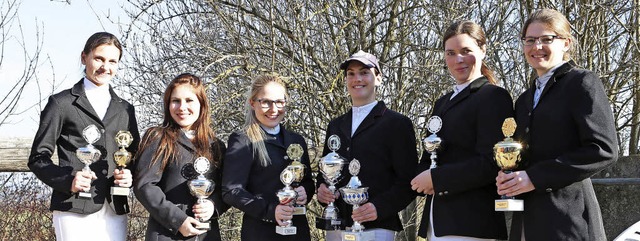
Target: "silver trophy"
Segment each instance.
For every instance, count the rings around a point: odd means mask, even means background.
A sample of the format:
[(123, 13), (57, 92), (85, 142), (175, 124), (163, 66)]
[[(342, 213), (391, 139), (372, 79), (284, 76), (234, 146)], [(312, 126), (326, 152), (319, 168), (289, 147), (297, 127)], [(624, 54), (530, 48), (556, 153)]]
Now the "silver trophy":
[[(101, 136), (100, 130), (96, 126), (92, 124), (83, 129), (82, 133), (84, 140), (88, 142), (88, 146), (78, 148), (76, 151), (76, 155), (79, 160), (85, 164), (84, 169), (83, 167), (82, 172), (91, 173), (90, 164), (100, 159), (101, 155), (100, 150), (94, 148), (93, 144), (99, 140)], [(91, 192), (87, 191), (78, 192), (78, 196), (82, 198), (92, 198)]]
[[(280, 179), (283, 184), (285, 184), (285, 187), (277, 192), (276, 194), (281, 205), (288, 205), (290, 206), (294, 204), (297, 197), (296, 191), (292, 189), (290, 185), (294, 179), (294, 173), (290, 170), (285, 168), (280, 175)], [(297, 228), (292, 225), (292, 220), (281, 220), (284, 226), (276, 226), (276, 233), (283, 235), (295, 235), (297, 232)]]
[[(198, 157), (193, 164), (195, 171), (199, 174), (197, 178), (193, 179), (188, 182), (188, 186), (191, 194), (197, 198), (197, 203), (199, 204), (204, 203), (206, 198), (210, 196), (213, 192), (215, 188), (215, 183), (204, 176), (204, 174), (208, 172), (210, 168), (210, 162), (207, 158), (203, 157)], [(195, 227), (196, 229), (205, 230), (210, 230), (210, 222), (203, 219), (199, 219), (200, 224)]]
[[(299, 187), (301, 183), (304, 176), (305, 165), (299, 161), (304, 154), (304, 150), (300, 144), (295, 143), (290, 145), (287, 149), (287, 157), (292, 160), (291, 164), (286, 167), (286, 169), (290, 170), (293, 174), (294, 179), (291, 185), (294, 189), (295, 188)], [(306, 209), (304, 205), (294, 204), (294, 215), (306, 215)]]
[(438, 116), (432, 116), (428, 119), (427, 126), (428, 129), (432, 134), (423, 140), (423, 144), (426, 150), (431, 154), (430, 157), (431, 161), (430, 170), (437, 167), (436, 157), (437, 159), (437, 152), (441, 146), (442, 140), (441, 138), (437, 136), (437, 132), (439, 132), (442, 126), (443, 120)]
[[(115, 136), (115, 141), (120, 149), (114, 153), (114, 161), (116, 165), (119, 170), (123, 170), (128, 164), (132, 158), (132, 154), (125, 149), (130, 146), (133, 141), (133, 137), (129, 131), (119, 131)], [(128, 196), (130, 192), (130, 189), (126, 187), (114, 186), (111, 189), (111, 194), (114, 195), (124, 196)]]
[[(340, 180), (343, 167), (346, 162), (347, 161), (335, 152), (340, 149), (340, 138), (336, 135), (331, 135), (328, 139), (327, 144), (331, 152), (326, 155), (327, 156), (322, 157), (319, 163), (319, 169), (322, 174), (325, 181), (329, 186), (329, 190), (335, 194), (336, 190), (335, 184)], [(325, 230), (336, 230), (342, 223), (341, 219), (338, 218), (338, 209), (332, 201), (324, 209), (321, 217), (316, 217), (316, 227)]]
[[(369, 197), (368, 192), (368, 187), (362, 187), (362, 183), (357, 176), (360, 170), (360, 163), (357, 159), (353, 159), (349, 165), (349, 171), (352, 176), (348, 184), (344, 187), (340, 188), (343, 200), (348, 204), (353, 205), (353, 210), (359, 209), (360, 205), (366, 203)], [(371, 231), (364, 231), (364, 226), (359, 222), (354, 220), (354, 223), (349, 230), (342, 232), (342, 241), (375, 241), (375, 233)]]

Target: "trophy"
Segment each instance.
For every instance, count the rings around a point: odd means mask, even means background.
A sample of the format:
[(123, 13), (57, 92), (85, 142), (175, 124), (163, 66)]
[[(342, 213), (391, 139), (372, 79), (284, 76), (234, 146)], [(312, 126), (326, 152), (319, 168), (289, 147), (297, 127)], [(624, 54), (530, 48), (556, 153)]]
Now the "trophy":
[[(195, 171), (199, 174), (197, 178), (193, 179), (188, 182), (188, 186), (191, 194), (197, 198), (197, 203), (199, 204), (205, 202), (205, 199), (210, 196), (213, 192), (215, 187), (215, 183), (204, 176), (204, 174), (208, 172), (210, 168), (210, 163), (208, 159), (204, 157), (198, 157), (193, 164)], [(200, 224), (194, 227), (197, 229), (202, 230), (210, 230), (210, 222), (203, 219), (199, 219)]]
[[(292, 189), (290, 185), (294, 179), (294, 173), (290, 170), (285, 168), (280, 175), (280, 179), (283, 184), (285, 184), (285, 187), (277, 192), (276, 194), (281, 205), (293, 205), (297, 197), (297, 193)], [(280, 220), (286, 225), (282, 226), (276, 226), (276, 233), (283, 235), (295, 235), (297, 232), (297, 228), (292, 225), (292, 220)]]
[[(505, 137), (505, 139), (494, 145), (494, 156), (497, 163), (504, 173), (510, 173), (517, 168), (521, 160), (520, 153), (522, 149), (522, 145), (511, 138), (515, 131), (516, 125), (514, 118), (506, 118), (502, 126), (502, 131)], [(495, 200), (495, 211), (524, 211), (524, 204), (523, 200), (519, 200), (514, 197), (507, 197), (506, 195), (502, 195), (501, 199)]]
[[(285, 168), (289, 170), (293, 173), (293, 181), (291, 184), (292, 187), (295, 188), (299, 187), (302, 180), (304, 176), (305, 165), (299, 161), (303, 155), (304, 151), (301, 145), (296, 143), (289, 145), (286, 151), (289, 159), (292, 159), (292, 163)], [(305, 206), (294, 203), (294, 215), (306, 215), (306, 210)]]
[[(94, 125), (92, 124), (83, 129), (82, 133), (84, 140), (88, 142), (88, 146), (78, 148), (76, 151), (76, 155), (79, 160), (85, 164), (84, 169), (83, 167), (82, 172), (91, 173), (90, 164), (100, 159), (101, 154), (100, 150), (94, 148), (92, 144), (96, 142), (100, 139), (101, 135), (100, 130)], [(87, 191), (78, 192), (78, 197), (91, 199), (91, 192)]]
[[(353, 210), (358, 209), (360, 205), (368, 201), (368, 187), (360, 187), (362, 186), (361, 182), (357, 176), (360, 170), (360, 164), (357, 159), (353, 159), (349, 165), (349, 171), (352, 176), (348, 184), (344, 187), (340, 188), (343, 200), (348, 204), (353, 205)], [(342, 232), (342, 241), (371, 241), (375, 240), (375, 234), (370, 231), (364, 231), (364, 226), (359, 222), (354, 220), (353, 224), (349, 230)]]
[(435, 134), (439, 132), (442, 126), (442, 119), (438, 116), (432, 116), (428, 119), (427, 126), (428, 129), (432, 134), (423, 140), (423, 144), (426, 150), (431, 153), (430, 157), (431, 161), (430, 169), (436, 168), (437, 166), (436, 160), (437, 156), (437, 150), (441, 147), (442, 139)]
[[(128, 131), (119, 131), (115, 136), (115, 141), (120, 149), (114, 153), (114, 161), (116, 165), (119, 170), (123, 170), (132, 159), (132, 154), (125, 149), (132, 143), (133, 139), (132, 134)], [(114, 186), (111, 189), (111, 194), (114, 195), (124, 196), (128, 196), (130, 192), (130, 189), (126, 187)]]
[[(341, 171), (346, 161), (335, 152), (340, 149), (340, 138), (336, 135), (331, 135), (328, 139), (328, 147), (332, 151), (322, 158), (319, 163), (319, 169), (322, 174), (325, 181), (329, 186), (329, 190), (333, 193), (335, 193), (336, 189), (335, 185), (341, 177)], [(342, 223), (341, 219), (338, 218), (338, 209), (332, 201), (324, 209), (321, 217), (316, 217), (316, 227), (325, 230), (336, 230)]]

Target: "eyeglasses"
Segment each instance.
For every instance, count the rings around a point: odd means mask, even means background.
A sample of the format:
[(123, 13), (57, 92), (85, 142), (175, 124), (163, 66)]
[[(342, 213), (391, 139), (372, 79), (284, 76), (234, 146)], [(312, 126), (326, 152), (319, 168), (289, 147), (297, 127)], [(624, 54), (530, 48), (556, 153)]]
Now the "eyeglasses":
[(532, 46), (538, 43), (543, 45), (547, 45), (552, 44), (555, 39), (565, 39), (564, 37), (560, 37), (555, 35), (542, 35), (544, 36), (534, 37), (523, 37), (521, 40), (524, 46)]
[(271, 108), (271, 106), (275, 105), (275, 107), (280, 108), (282, 108), (286, 106), (286, 100), (284, 99), (271, 100), (267, 99), (257, 99), (253, 100), (259, 102), (262, 109), (267, 109)]

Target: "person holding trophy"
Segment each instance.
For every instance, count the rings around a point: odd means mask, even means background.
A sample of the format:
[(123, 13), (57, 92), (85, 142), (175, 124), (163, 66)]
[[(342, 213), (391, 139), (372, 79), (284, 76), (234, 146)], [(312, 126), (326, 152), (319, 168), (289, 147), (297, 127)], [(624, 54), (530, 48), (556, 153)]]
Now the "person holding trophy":
[[(323, 156), (327, 156), (333, 149), (342, 157), (349, 161), (355, 158), (360, 162), (359, 178), (364, 185), (368, 186), (368, 201), (362, 204), (355, 210), (341, 198), (339, 194), (330, 190), (323, 175), (317, 175), (318, 201), (323, 204), (334, 203), (338, 210), (338, 217), (345, 222), (341, 226), (352, 226), (354, 222), (363, 223), (367, 229), (375, 233), (375, 240), (388, 241), (394, 240), (395, 232), (403, 229), (398, 213), (414, 200), (416, 195), (411, 189), (409, 182), (414, 175), (418, 160), (416, 146), (415, 133), (411, 119), (386, 107), (384, 102), (376, 100), (376, 89), (382, 82), (382, 70), (375, 55), (358, 50), (340, 65), (340, 69), (344, 70), (345, 84), (352, 101), (352, 107), (350, 111), (332, 120), (327, 127), (325, 138), (326, 138)], [(341, 230), (328, 230), (326, 234), (326, 241), (341, 240)], [(349, 182), (349, 178), (342, 178), (334, 187), (343, 187)], [(341, 177), (350, 177), (349, 168), (341, 168)], [(329, 139), (338, 139), (340, 144), (336, 145)]]
[(532, 82), (530, 88), (520, 95), (515, 104), (515, 117), (517, 124), (514, 137), (523, 144), (522, 157), (524, 165), (509, 174), (500, 172), (496, 179), (498, 194), (516, 197), (524, 201), (524, 211), (514, 213), (509, 240), (586, 240), (595, 241), (606, 240), (600, 209), (589, 177), (602, 170), (616, 161), (618, 153), (617, 137), (612, 110), (601, 80), (594, 72), (577, 67), (570, 55), (574, 48), (575, 40), (571, 33), (570, 23), (562, 13), (551, 9), (533, 11), (525, 22), (521, 34), (523, 53), (527, 62), (535, 71), (536, 78)]
[[(127, 151), (135, 153), (139, 139), (134, 107), (116, 94), (110, 84), (117, 72), (118, 65), (122, 55), (122, 46), (115, 36), (106, 32), (98, 32), (89, 37), (80, 55), (82, 64), (85, 65), (84, 77), (71, 88), (51, 96), (41, 114), (39, 128), (34, 138), (28, 163), (30, 170), (43, 182), (53, 189), (50, 208), (53, 212), (53, 223), (57, 241), (80, 240), (126, 240), (127, 234), (128, 192), (123, 195), (111, 195), (110, 188), (114, 186), (126, 188), (132, 185), (132, 175), (130, 169), (117, 167), (114, 156), (119, 147), (116, 142), (116, 134), (121, 131), (128, 132), (131, 137)], [(54, 164), (51, 158), (57, 148), (59, 164)]]
[(508, 91), (496, 85), (497, 80), (484, 61), (486, 57), (487, 40), (481, 26), (469, 20), (460, 20), (449, 25), (443, 36), (444, 59), (448, 70), (454, 80), (453, 90), (438, 99), (433, 108), (432, 116), (437, 116), (441, 119), (438, 134), (443, 141), (437, 153), (437, 167), (430, 168), (430, 156), (427, 152), (423, 153), (418, 174), (411, 182), (413, 190), (427, 195), (419, 231), (419, 236), (438, 241), (453, 240), (468, 241), (506, 239), (507, 235), (504, 213), (494, 211), (493, 202), (500, 197), (495, 192), (495, 178), (499, 169), (493, 157), (493, 145), (503, 139), (501, 128), (505, 118), (513, 116), (513, 101)]
[(205, 85), (200, 78), (192, 74), (185, 73), (177, 76), (169, 83), (163, 96), (164, 116), (162, 125), (148, 129), (143, 138), (138, 152), (133, 190), (137, 198), (150, 214), (145, 236), (145, 240), (206, 240), (217, 241), (221, 239), (217, 218), (229, 208), (221, 199), (221, 165), (225, 146), (212, 129), (210, 108), (205, 89)]
[[(309, 226), (305, 215), (294, 215), (294, 203), (305, 205), (310, 201), (314, 191), (314, 186), (309, 167), (310, 163), (306, 143), (303, 137), (296, 133), (285, 128), (281, 123), (284, 118), (288, 101), (285, 85), (281, 78), (275, 75), (261, 75), (254, 79), (248, 92), (245, 104), (246, 110), (246, 117), (244, 127), (230, 135), (223, 168), (223, 195), (224, 201), (244, 212), (241, 231), (241, 240), (247, 241), (258, 240), (269, 240), (273, 241), (286, 240), (307, 241), (311, 240)], [(296, 188), (289, 186), (294, 180), (294, 173), (288, 167), (296, 160), (306, 166), (303, 177)]]

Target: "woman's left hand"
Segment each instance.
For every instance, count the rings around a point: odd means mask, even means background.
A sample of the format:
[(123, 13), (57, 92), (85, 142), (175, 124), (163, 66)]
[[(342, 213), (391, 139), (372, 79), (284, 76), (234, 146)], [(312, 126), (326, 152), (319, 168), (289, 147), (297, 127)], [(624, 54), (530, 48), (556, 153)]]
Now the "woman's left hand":
[(372, 203), (368, 202), (364, 204), (353, 210), (352, 215), (352, 219), (355, 221), (361, 222), (374, 221), (377, 219), (377, 209)]
[(430, 172), (430, 170), (426, 170), (419, 174), (414, 178), (412, 179), (411, 184), (411, 188), (417, 192), (419, 193), (430, 194), (434, 194), (434, 191), (432, 179)]
[(526, 171), (518, 171), (506, 174), (501, 170), (496, 178), (497, 191), (499, 195), (505, 195), (511, 197), (524, 193), (529, 192), (535, 189), (535, 187), (529, 178)]
[(298, 196), (296, 200), (296, 204), (303, 205), (305, 205), (307, 201), (307, 195), (304, 187), (302, 186), (298, 186), (300, 187), (295, 188), (295, 192), (296, 191)]
[(195, 218), (205, 221), (210, 219), (213, 215), (215, 210), (214, 208), (214, 204), (211, 200), (205, 199), (205, 201), (201, 203), (198, 203), (193, 206), (192, 210), (194, 214)]
[(114, 173), (115, 184), (121, 187), (127, 187), (127, 188), (132, 186), (132, 175), (130, 170), (129, 169), (125, 169), (119, 170), (121, 169), (115, 169), (113, 175)]

